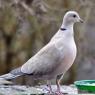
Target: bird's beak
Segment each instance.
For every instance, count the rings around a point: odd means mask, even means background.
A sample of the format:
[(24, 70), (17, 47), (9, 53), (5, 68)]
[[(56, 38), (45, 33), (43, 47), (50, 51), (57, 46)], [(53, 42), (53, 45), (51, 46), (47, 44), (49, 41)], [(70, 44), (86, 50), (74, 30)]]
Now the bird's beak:
[(80, 18), (79, 22), (80, 21), (81, 23), (85, 22)]

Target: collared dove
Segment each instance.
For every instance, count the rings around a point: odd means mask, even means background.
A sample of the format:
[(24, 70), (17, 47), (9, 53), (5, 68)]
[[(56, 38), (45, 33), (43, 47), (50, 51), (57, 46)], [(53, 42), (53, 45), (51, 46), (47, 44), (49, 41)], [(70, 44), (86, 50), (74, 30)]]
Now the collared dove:
[[(24, 64), (20, 67), (16, 69), (13, 70), (7, 74), (0, 76), (0, 78), (8, 79), (12, 79), (22, 75), (31, 75), (34, 79), (36, 78), (41, 79), (45, 79), (49, 81), (50, 84), (50, 80), (54, 79), (54, 78), (56, 79), (57, 87), (57, 92), (60, 93), (60, 88), (59, 83), (57, 77), (58, 75), (62, 74), (64, 75), (66, 71), (70, 68), (74, 61), (76, 56), (77, 51), (76, 46), (74, 39), (74, 34), (73, 27), (74, 23), (79, 22), (83, 22), (81, 18), (79, 16), (77, 12), (73, 11), (68, 11), (65, 15), (63, 19), (63, 22), (57, 33), (52, 37), (49, 43), (45, 46), (36, 54), (32, 57)], [(48, 85), (50, 88), (50, 92), (52, 92), (51, 86), (49, 85)]]

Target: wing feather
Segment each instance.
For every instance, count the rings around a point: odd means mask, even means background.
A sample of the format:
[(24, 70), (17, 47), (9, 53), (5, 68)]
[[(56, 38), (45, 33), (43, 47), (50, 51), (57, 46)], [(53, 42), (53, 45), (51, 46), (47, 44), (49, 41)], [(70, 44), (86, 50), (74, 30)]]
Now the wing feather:
[(52, 72), (56, 69), (60, 62), (60, 53), (58, 49), (56, 48), (55, 44), (49, 44), (47, 45), (39, 51), (36, 55), (31, 58), (22, 66), (21, 71), (28, 74), (39, 75), (45, 75)]

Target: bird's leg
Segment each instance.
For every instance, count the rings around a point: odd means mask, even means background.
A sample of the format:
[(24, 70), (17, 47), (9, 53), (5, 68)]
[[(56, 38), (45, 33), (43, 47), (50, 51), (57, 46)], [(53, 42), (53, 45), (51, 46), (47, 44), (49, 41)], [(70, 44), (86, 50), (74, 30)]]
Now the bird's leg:
[(55, 92), (60, 93), (60, 85), (58, 79), (56, 77), (56, 79), (57, 91)]
[(57, 91), (61, 92), (60, 91), (60, 85), (58, 79), (56, 79)]
[(48, 80), (47, 83), (47, 87), (49, 88), (46, 88), (46, 89), (50, 95), (54, 94), (53, 93), (52, 89), (51, 84)]
[(49, 89), (48, 88), (48, 93), (52, 94), (53, 93), (52, 88), (50, 84), (47, 84), (47, 86)]
[(60, 89), (60, 84), (58, 79), (56, 77), (56, 84), (57, 86), (56, 95), (63, 95)]

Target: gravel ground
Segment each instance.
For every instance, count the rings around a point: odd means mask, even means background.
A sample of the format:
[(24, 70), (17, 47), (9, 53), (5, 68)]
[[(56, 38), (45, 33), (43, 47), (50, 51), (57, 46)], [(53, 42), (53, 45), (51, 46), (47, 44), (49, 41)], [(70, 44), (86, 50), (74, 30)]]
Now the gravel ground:
[[(42, 86), (44, 85), (36, 87), (25, 86), (23, 85), (24, 86), (16, 85), (0, 85), (0, 95), (43, 95), (47, 93), (46, 89), (45, 91), (46, 86)], [(61, 89), (62, 92), (70, 94), (78, 94), (78, 92), (76, 88), (72, 86), (62, 86)], [(52, 85), (53, 90), (57, 89), (56, 88), (56, 86), (54, 85)]]

